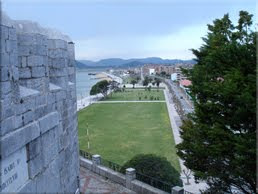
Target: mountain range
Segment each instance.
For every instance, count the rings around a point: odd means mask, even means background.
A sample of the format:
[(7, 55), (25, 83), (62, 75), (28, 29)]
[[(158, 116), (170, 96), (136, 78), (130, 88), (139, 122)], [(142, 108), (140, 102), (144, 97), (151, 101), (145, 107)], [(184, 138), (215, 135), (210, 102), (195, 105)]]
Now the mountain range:
[(151, 57), (147, 58), (129, 59), (113, 58), (103, 59), (96, 62), (88, 60), (77, 60), (76, 67), (79, 68), (95, 68), (108, 67), (119, 68), (138, 67), (142, 66), (145, 64), (155, 64), (172, 65), (180, 63), (183, 64), (187, 65), (189, 64), (193, 64), (197, 63), (193, 60), (189, 60), (171, 59), (164, 59), (157, 57)]

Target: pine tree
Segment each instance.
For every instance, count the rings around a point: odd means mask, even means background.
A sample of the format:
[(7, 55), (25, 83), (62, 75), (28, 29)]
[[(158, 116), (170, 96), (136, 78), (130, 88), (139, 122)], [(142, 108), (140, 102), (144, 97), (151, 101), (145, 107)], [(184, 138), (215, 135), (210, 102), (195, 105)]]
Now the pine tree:
[(205, 38), (203, 38), (204, 43), (199, 50), (192, 50), (196, 58), (197, 63), (192, 70), (184, 70), (192, 82), (190, 89), (191, 94), (194, 98), (194, 103), (195, 111), (183, 122), (181, 134), (183, 141), (177, 146), (178, 150), (178, 155), (185, 161), (185, 165), (193, 171), (197, 180), (204, 180), (208, 183), (210, 187), (209, 191), (213, 193), (232, 192), (235, 188), (238, 192), (247, 193), (256, 193), (256, 38), (257, 34), (253, 31), (252, 20), (252, 15), (245, 11), (240, 11), (238, 25), (233, 25), (227, 13), (222, 19), (216, 19), (212, 25), (208, 25), (209, 32)]

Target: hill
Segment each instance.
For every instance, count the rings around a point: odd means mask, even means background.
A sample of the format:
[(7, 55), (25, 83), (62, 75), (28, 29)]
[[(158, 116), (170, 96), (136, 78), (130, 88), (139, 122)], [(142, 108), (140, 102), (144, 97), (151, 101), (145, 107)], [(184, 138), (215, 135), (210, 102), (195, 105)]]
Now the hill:
[(193, 60), (189, 60), (171, 59), (164, 59), (156, 57), (150, 57), (150, 58), (130, 59), (113, 58), (105, 59), (100, 60), (96, 62), (88, 60), (78, 60), (77, 67), (79, 68), (83, 68), (83, 64), (82, 66), (83, 63), (85, 68), (95, 67), (93, 68), (100, 67), (111, 67), (116, 68), (121, 67), (119, 68), (137, 67), (141, 66), (145, 64), (156, 64), (171, 65), (180, 63), (185, 64), (193, 64), (197, 63)]

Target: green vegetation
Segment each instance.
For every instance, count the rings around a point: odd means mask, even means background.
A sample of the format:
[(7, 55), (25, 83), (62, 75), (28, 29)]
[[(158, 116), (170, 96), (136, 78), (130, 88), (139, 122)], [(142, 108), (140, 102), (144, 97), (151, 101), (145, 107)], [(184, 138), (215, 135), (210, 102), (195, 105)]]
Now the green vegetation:
[(136, 101), (140, 100), (144, 101), (149, 100), (165, 100), (163, 90), (152, 90), (150, 91), (142, 89), (125, 89), (124, 93), (123, 91), (121, 91), (113, 92), (112, 95), (108, 95), (108, 97), (104, 100), (111, 101)]
[(198, 62), (193, 69), (187, 72), (193, 84), (190, 88), (191, 95), (197, 97), (194, 103), (195, 111), (182, 126), (182, 134), (183, 142), (178, 145), (180, 157), (185, 160), (185, 165), (192, 170), (197, 178), (207, 181), (211, 189), (206, 193), (232, 193), (232, 187), (237, 188), (239, 193), (256, 193), (256, 104), (256, 38), (257, 34), (250, 29), (255, 29), (252, 25), (252, 16), (245, 11), (241, 11), (238, 24), (234, 26), (226, 14), (222, 19), (216, 19), (212, 25), (208, 25), (209, 32), (205, 38), (203, 46), (198, 50), (193, 50)]
[(129, 76), (125, 76), (123, 79), (123, 84), (132, 84), (132, 81), (135, 80), (137, 84), (139, 82), (140, 78), (139, 76), (135, 75), (127, 75)]
[(93, 85), (90, 91), (90, 95), (95, 95), (100, 93), (103, 94), (104, 98), (108, 95), (107, 94), (108, 88), (111, 82), (108, 82), (107, 80), (103, 80), (98, 82), (94, 85)]
[[(168, 116), (167, 107), (165, 102), (155, 103), (146, 103), (132, 103), (100, 104), (94, 104), (79, 112), (78, 115), (78, 126), (80, 149), (93, 153), (99, 154), (104, 158), (122, 165), (133, 157), (138, 154), (154, 154), (162, 157), (166, 157), (171, 164), (178, 172), (180, 171), (179, 162), (176, 153), (175, 145), (172, 130), (170, 125), (170, 121)], [(89, 134), (91, 142), (90, 143), (90, 149), (87, 149), (87, 131), (86, 129), (88, 123)]]
[(147, 86), (148, 84), (152, 82), (153, 79), (151, 77), (145, 76), (143, 82), (143, 86)]
[(121, 171), (123, 173), (125, 173), (126, 169), (131, 167), (136, 169), (137, 172), (147, 175), (151, 177), (155, 177), (155, 178), (163, 181), (172, 185), (182, 186), (182, 182), (180, 178), (180, 174), (168, 161), (165, 157), (161, 157), (151, 154), (140, 154), (135, 156), (130, 160), (123, 165)]

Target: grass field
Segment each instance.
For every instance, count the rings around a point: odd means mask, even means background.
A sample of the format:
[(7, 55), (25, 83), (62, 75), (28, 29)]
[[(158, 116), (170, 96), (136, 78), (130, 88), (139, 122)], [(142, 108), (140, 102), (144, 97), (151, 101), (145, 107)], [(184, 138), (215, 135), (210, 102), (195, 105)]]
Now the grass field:
[(154, 101), (156, 97), (156, 100), (165, 100), (164, 95), (164, 93), (162, 89), (156, 90), (158, 89), (152, 89), (151, 91), (147, 91), (143, 89), (126, 89), (125, 92), (113, 92), (111, 96), (110, 94), (107, 99), (104, 100), (109, 101), (128, 101), (133, 100), (131, 101), (146, 100), (151, 100), (151, 96), (152, 97)]
[[(104, 158), (122, 165), (123, 164), (137, 154), (144, 153), (146, 154), (151, 153), (166, 157), (177, 170), (180, 170), (178, 158), (176, 154), (175, 145), (165, 102), (155, 103), (146, 103), (132, 103), (100, 104), (94, 104), (79, 112), (78, 116), (79, 126), (78, 125), (79, 133), (79, 137), (80, 149), (87, 151), (94, 154), (99, 154)], [(90, 139), (90, 150), (87, 149), (87, 134), (86, 130), (88, 124)]]

